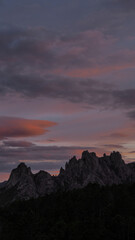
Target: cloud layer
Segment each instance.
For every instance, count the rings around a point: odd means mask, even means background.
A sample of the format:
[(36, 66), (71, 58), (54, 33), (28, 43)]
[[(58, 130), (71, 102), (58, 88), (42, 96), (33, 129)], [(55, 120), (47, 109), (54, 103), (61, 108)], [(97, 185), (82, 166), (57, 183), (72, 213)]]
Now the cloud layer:
[(85, 2), (81, 0), (71, 0), (65, 1), (61, 0), (53, 1), (44, 0), (22, 1), (15, 0), (11, 1), (0, 1), (0, 20), (0, 141), (0, 172), (8, 172), (21, 161), (25, 161), (29, 163), (34, 170), (42, 168), (46, 169), (56, 170), (67, 160), (74, 154), (79, 155), (82, 150), (89, 147), (91, 151), (95, 150), (100, 154), (114, 150), (120, 150), (129, 161), (134, 158), (135, 133), (134, 129), (135, 111), (135, 36), (134, 32), (135, 20), (134, 14), (135, 4), (133, 0), (85, 0)]
[[(22, 97), (35, 98), (62, 99), (74, 103), (80, 103), (92, 106), (90, 107), (98, 106), (114, 108), (134, 108), (135, 98), (135, 86), (132, 88), (121, 88), (122, 86), (117, 87), (115, 80), (110, 80), (107, 84), (105, 74), (110, 74), (114, 71), (125, 71), (125, 69), (133, 68), (135, 63), (135, 50), (124, 49), (118, 50), (118, 40), (111, 36), (105, 36), (101, 31), (93, 30), (78, 33), (67, 36), (54, 34), (43, 29), (24, 30), (10, 29), (7, 28), (0, 31), (0, 59), (1, 63), (0, 72), (0, 96), (16, 95)], [(103, 75), (102, 80), (98, 77)], [(96, 75), (98, 78), (94, 79)]]
[(2, 139), (12, 137), (27, 137), (38, 136), (43, 134), (47, 132), (49, 127), (56, 125), (56, 123), (48, 121), (42, 120), (33, 120), (17, 118), (5, 117), (0, 117), (0, 139)]

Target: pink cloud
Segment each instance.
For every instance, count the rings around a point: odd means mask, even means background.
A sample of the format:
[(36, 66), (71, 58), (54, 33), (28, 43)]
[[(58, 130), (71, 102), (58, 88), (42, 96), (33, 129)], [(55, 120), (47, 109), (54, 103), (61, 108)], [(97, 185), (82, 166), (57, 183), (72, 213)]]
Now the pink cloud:
[(18, 118), (4, 117), (0, 117), (0, 138), (2, 139), (10, 137), (28, 137), (41, 135), (47, 132), (49, 127), (56, 125), (56, 123), (54, 122), (43, 120), (37, 120)]

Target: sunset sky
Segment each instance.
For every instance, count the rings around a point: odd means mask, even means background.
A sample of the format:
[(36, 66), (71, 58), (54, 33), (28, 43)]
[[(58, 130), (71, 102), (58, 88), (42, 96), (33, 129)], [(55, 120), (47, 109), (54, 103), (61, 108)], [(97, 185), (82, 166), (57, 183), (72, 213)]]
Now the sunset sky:
[(52, 174), (56, 174), (61, 166), (64, 166), (66, 161), (74, 155), (80, 157), (82, 151), (87, 149), (96, 152), (100, 157), (105, 151), (108, 155), (112, 150), (121, 151), (123, 158), (126, 162), (135, 161), (135, 0), (129, 0), (41, 0), (0, 0), (0, 181), (7, 179), (10, 171), (23, 161), (35, 172), (41, 169), (48, 171)]

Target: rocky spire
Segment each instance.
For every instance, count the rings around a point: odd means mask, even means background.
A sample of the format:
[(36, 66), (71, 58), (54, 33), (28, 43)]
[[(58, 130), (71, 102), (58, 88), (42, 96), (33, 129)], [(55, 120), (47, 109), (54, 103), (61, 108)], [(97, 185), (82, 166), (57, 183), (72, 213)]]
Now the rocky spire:
[(33, 175), (30, 168), (25, 165), (25, 163), (20, 163), (16, 169), (12, 170), (11, 174), (8, 181), (6, 185), (6, 189), (15, 188), (16, 188), (17, 194), (16, 198), (25, 199), (34, 198), (38, 196), (36, 189), (35, 183), (33, 177)]
[[(20, 163), (16, 169), (12, 170), (11, 174), (7, 182), (4, 186), (5, 192), (13, 188), (16, 190), (16, 194), (13, 198), (13, 200), (18, 199), (28, 199), (32, 197), (35, 198), (39, 196), (43, 196), (52, 192), (56, 192), (58, 190), (70, 190), (84, 187), (85, 186), (90, 183), (97, 183), (101, 185), (107, 185), (127, 183), (131, 182), (135, 182), (135, 163), (129, 164), (125, 164), (120, 153), (115, 151), (108, 155), (104, 154), (103, 157), (99, 157), (93, 152), (83, 151), (81, 159), (77, 160), (75, 156), (69, 160), (69, 162), (65, 164), (65, 169), (61, 168), (59, 175), (55, 177), (44, 171), (40, 171), (40, 172), (36, 174), (32, 174), (31, 169), (24, 164), (26, 163)], [(0, 194), (3, 193), (1, 189), (0, 187)]]
[(20, 183), (22, 181), (26, 181), (24, 180), (28, 177), (32, 177), (32, 175), (30, 167), (28, 167), (24, 164), (26, 163), (24, 163), (23, 162), (19, 164), (17, 168), (12, 170), (11, 174), (7, 183), (9, 187), (10, 186), (15, 186), (15, 185)]

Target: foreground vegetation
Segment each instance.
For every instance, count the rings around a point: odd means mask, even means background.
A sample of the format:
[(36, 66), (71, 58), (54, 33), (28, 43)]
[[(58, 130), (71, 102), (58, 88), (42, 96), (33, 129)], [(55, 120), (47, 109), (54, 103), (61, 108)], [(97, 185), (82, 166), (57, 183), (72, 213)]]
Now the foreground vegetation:
[(101, 187), (98, 185), (89, 184), (86, 188), (69, 192), (60, 192), (56, 194), (52, 194), (45, 197), (34, 200), (34, 199), (28, 201), (16, 202), (5, 208), (0, 208), (0, 240), (49, 240), (89, 240), (87, 239), (96, 240), (135, 240), (135, 184), (129, 185), (123, 185), (107, 187)]

